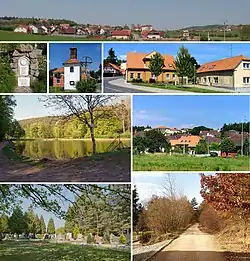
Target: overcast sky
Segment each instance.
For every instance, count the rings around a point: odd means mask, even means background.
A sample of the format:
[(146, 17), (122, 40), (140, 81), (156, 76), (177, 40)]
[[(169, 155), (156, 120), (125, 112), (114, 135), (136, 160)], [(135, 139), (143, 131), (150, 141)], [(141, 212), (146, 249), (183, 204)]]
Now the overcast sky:
[(249, 23), (249, 18), (250, 0), (245, 0), (232, 1), (224, 0), (217, 1), (215, 0), (206, 1), (202, 0), (181, 0), (177, 1), (169, 0), (142, 0), (131, 0), (123, 1), (115, 0), (99, 1), (95, 0), (91, 1), (79, 0), (70, 1), (62, 0), (10, 0), (1, 0), (0, 16), (42, 17), (47, 18), (62, 18), (74, 20), (81, 23), (114, 24), (133, 24), (131, 23), (151, 24), (157, 29), (172, 29), (196, 25), (215, 24), (221, 24), (226, 20), (231, 24)]

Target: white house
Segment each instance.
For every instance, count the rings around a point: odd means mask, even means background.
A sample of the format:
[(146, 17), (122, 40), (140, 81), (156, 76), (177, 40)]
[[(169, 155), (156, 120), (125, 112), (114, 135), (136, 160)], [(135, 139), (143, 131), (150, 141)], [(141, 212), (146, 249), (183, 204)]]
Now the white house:
[(25, 25), (21, 25), (19, 26), (13, 30), (15, 31), (13, 32), (24, 33), (28, 33), (28, 31), (29, 27)]
[(43, 33), (48, 34), (48, 31), (49, 29), (43, 25), (42, 24), (41, 28), (43, 31)]
[(39, 30), (38, 27), (37, 27), (34, 25), (30, 25), (29, 27), (31, 30), (33, 34), (38, 34)]

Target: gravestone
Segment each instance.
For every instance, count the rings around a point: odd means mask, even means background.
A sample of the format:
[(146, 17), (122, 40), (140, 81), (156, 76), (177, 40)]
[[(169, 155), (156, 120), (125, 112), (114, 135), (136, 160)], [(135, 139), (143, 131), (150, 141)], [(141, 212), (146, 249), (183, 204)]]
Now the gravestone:
[(29, 74), (30, 68), (30, 62), (28, 58), (24, 56), (23, 56), (18, 59), (18, 87), (30, 87), (30, 78)]
[(72, 240), (73, 238), (72, 237), (72, 233), (66, 233), (66, 239), (68, 240)]

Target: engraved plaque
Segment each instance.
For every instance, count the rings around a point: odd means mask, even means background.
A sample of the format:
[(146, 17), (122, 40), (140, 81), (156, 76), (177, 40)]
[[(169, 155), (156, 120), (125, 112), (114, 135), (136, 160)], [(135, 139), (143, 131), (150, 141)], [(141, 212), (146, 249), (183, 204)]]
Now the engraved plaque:
[(18, 77), (18, 87), (30, 87), (30, 77)]
[(22, 76), (28, 76), (29, 74), (29, 59), (28, 61), (27, 57), (21, 57), (19, 60), (18, 66), (19, 68), (19, 75)]

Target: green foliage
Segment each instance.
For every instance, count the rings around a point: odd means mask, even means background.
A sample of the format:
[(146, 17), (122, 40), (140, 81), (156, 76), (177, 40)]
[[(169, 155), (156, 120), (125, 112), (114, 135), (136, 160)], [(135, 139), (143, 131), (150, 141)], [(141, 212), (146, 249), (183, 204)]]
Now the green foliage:
[(79, 226), (76, 224), (75, 224), (73, 229), (73, 233), (71, 234), (73, 234), (73, 238), (76, 240), (78, 236), (78, 234), (80, 234)]
[(31, 208), (24, 214), (27, 225), (27, 231), (25, 232), (29, 233), (36, 234), (41, 232), (40, 221), (38, 217), (39, 216), (36, 216), (32, 208)]
[(53, 218), (50, 218), (48, 222), (47, 231), (48, 234), (55, 234), (55, 226)]
[(137, 136), (133, 138), (133, 148), (135, 152), (136, 154), (136, 152), (140, 153), (142, 152), (144, 153), (146, 149), (146, 141), (145, 137), (141, 137)]
[(9, 56), (2, 56), (1, 54), (0, 59), (0, 93), (10, 93), (14, 92), (14, 91), (17, 86), (17, 82), (15, 74), (12, 70), (11, 65), (11, 61)]
[(164, 63), (164, 59), (161, 55), (160, 53), (155, 53), (157, 54), (153, 55), (151, 59), (149, 64), (149, 68), (151, 73), (156, 76), (156, 79), (163, 71)]
[(241, 40), (244, 41), (249, 41), (250, 39), (250, 25), (243, 25), (241, 31), (240, 36), (241, 34)]
[(14, 109), (13, 109), (16, 104), (15, 101), (12, 96), (0, 96), (0, 139), (1, 141), (4, 137), (9, 128), (10, 128), (13, 117), (14, 111)]
[(232, 140), (228, 138), (224, 138), (221, 143), (220, 146), (221, 151), (226, 153), (227, 155), (230, 152), (235, 152), (236, 148), (233, 141)]
[(194, 80), (194, 77), (196, 77), (196, 70), (199, 66), (195, 58), (191, 56), (188, 50), (188, 49), (183, 46), (181, 46), (179, 52), (178, 52), (174, 63), (175, 63), (176, 70), (179, 77), (188, 77), (189, 80)]
[(190, 130), (190, 132), (192, 135), (196, 135), (199, 136), (200, 132), (203, 131), (208, 131), (213, 129), (203, 126), (198, 126), (194, 127), (194, 128)]
[(4, 213), (0, 216), (0, 233), (8, 233), (9, 231), (9, 220), (8, 216)]
[(116, 51), (112, 48), (110, 48), (108, 52), (108, 55), (106, 59), (104, 59), (104, 65), (107, 65), (105, 64), (111, 63), (119, 66), (122, 62), (122, 60), (119, 60), (116, 55), (115, 52)]
[(171, 145), (169, 141), (167, 141), (167, 140), (163, 133), (160, 132), (156, 130), (150, 130), (145, 133), (145, 138), (146, 144), (145, 144), (149, 151), (150, 152), (152, 153), (157, 152), (161, 152), (161, 148), (163, 148), (167, 151), (165, 152), (169, 152), (171, 148)]
[(27, 231), (27, 225), (25, 217), (20, 207), (16, 207), (13, 211), (13, 212), (9, 219), (9, 226), (11, 233), (16, 234), (18, 235)]
[[(233, 123), (231, 124), (224, 124), (222, 128), (221, 127), (221, 132), (224, 133), (224, 132), (234, 130), (240, 132), (242, 131), (242, 123)], [(244, 122), (243, 125), (243, 132), (248, 132), (249, 134), (250, 130), (250, 122)]]
[(97, 80), (93, 78), (89, 78), (85, 80), (78, 81), (76, 87), (77, 91), (81, 93), (94, 93), (96, 92), (97, 84)]
[(220, 149), (220, 143), (214, 142), (213, 141), (210, 145), (210, 150), (212, 150), (219, 151)]
[(25, 136), (25, 132), (18, 121), (17, 120), (13, 120), (10, 125), (7, 134), (9, 136), (12, 138), (18, 139)]
[(58, 228), (56, 230), (56, 234), (64, 234), (62, 235), (66, 234), (65, 228), (63, 227)]
[(120, 236), (120, 243), (122, 244), (126, 244), (127, 241), (125, 235), (123, 234), (121, 235)]
[(90, 234), (92, 233), (88, 234), (87, 239), (87, 243), (89, 244), (93, 244), (94, 242), (94, 238), (92, 234)]
[(197, 145), (195, 149), (195, 153), (198, 154), (207, 154), (208, 152), (208, 145), (205, 139), (201, 139)]
[(139, 217), (142, 211), (142, 206), (140, 202), (139, 204), (139, 196), (136, 186), (134, 186), (133, 193), (133, 227), (135, 228), (137, 226), (139, 219)]
[(110, 235), (109, 231), (105, 231), (103, 235), (103, 239), (105, 244), (109, 244), (110, 242)]
[(45, 234), (46, 232), (46, 225), (43, 217), (41, 214), (40, 220), (40, 224), (41, 234)]

